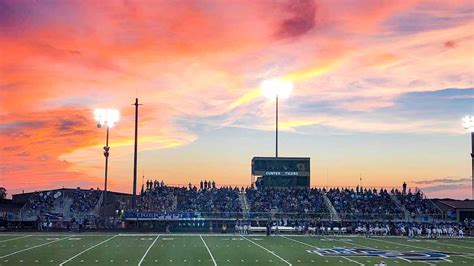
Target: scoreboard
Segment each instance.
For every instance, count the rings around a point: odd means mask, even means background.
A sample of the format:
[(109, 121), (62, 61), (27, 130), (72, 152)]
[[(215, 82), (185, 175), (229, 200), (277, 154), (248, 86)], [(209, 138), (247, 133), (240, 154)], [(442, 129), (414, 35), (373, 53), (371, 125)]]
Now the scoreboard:
[(264, 187), (310, 187), (310, 158), (303, 157), (254, 157), (252, 160), (252, 165), (251, 170), (253, 178), (257, 178), (256, 185)]

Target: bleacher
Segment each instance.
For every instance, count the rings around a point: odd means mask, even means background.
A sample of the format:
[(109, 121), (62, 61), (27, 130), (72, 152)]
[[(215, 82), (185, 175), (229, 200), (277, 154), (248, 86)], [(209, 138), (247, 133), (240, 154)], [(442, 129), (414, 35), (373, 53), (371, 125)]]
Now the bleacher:
[(89, 216), (99, 216), (100, 201), (102, 193), (98, 190), (87, 190), (76, 188), (78, 189), (61, 189), (41, 191), (13, 195), (13, 202), (22, 206), (15, 219), (19, 219), (25, 221), (35, 221), (38, 219), (42, 219), (68, 221), (82, 217)]
[[(123, 212), (138, 211), (142, 213), (140, 217), (153, 217), (154, 220), (185, 219), (228, 219), (271, 220), (288, 218), (293, 219), (333, 221), (408, 221), (404, 214), (404, 210), (415, 214), (409, 217), (409, 221), (452, 221), (456, 218), (450, 207), (445, 205), (441, 208), (431, 200), (426, 198), (419, 190), (401, 192), (395, 189), (341, 188), (273, 188), (257, 189), (250, 187), (245, 189), (225, 186), (217, 187), (209, 182), (208, 187), (184, 186), (168, 186), (161, 183), (154, 182), (153, 186), (149, 186), (138, 196), (137, 205), (137, 210), (130, 210), (130, 204), (115, 203), (113, 198), (108, 197), (109, 206), (108, 215), (112, 216), (119, 210), (114, 219), (124, 219)], [(91, 216), (101, 217), (102, 192), (98, 190), (68, 189), (59, 189), (14, 195), (14, 201), (22, 206), (17, 219), (28, 221), (34, 221), (40, 216), (46, 216), (64, 221)], [(329, 232), (337, 232), (343, 228), (332, 228)], [(255, 226), (255, 230), (264, 230), (259, 226)], [(290, 230), (282, 226), (283, 230)], [(128, 217), (139, 217), (134, 215)], [(155, 213), (149, 215), (145, 213)]]

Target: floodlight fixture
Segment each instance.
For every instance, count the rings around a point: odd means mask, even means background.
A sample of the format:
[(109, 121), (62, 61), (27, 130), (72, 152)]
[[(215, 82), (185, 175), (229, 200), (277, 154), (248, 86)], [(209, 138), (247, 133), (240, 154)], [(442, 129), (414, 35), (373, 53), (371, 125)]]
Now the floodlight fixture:
[(463, 121), (463, 125), (465, 129), (472, 133), (473, 131), (474, 133), (474, 116), (466, 116), (461, 120)]
[(278, 79), (269, 79), (262, 81), (260, 86), (262, 95), (269, 99), (273, 99), (277, 97), (282, 98), (288, 98), (292, 91), (294, 86), (292, 82), (288, 80)]
[(103, 126), (108, 126), (106, 127), (112, 128), (119, 120), (120, 114), (119, 116), (119, 111), (115, 109), (95, 109), (94, 111), (95, 119), (99, 128)]

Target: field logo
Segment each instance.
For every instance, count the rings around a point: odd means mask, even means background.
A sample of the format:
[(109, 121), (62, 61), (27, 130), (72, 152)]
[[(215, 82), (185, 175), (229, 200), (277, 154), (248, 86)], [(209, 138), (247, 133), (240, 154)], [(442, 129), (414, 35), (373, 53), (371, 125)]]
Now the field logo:
[(307, 250), (308, 253), (312, 253), (317, 254), (321, 256), (373, 256), (394, 259), (399, 259), (411, 261), (438, 261), (445, 260), (450, 257), (448, 254), (439, 252), (412, 252), (390, 251), (373, 249), (355, 248), (342, 248), (337, 247), (333, 248), (318, 248), (314, 250)]

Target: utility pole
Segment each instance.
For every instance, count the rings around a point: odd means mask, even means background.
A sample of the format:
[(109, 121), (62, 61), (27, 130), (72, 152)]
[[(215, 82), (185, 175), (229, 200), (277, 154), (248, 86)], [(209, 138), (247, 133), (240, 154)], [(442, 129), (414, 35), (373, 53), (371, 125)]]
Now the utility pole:
[(136, 98), (135, 103), (131, 105), (135, 105), (135, 128), (134, 147), (134, 163), (133, 182), (133, 190), (132, 205), (132, 209), (136, 209), (136, 196), (137, 176), (137, 146), (138, 126), (138, 109), (139, 105), (143, 105), (138, 103), (138, 98)]
[(106, 145), (103, 147), (104, 151), (105, 161), (104, 188), (103, 200), (104, 206), (103, 210), (104, 214), (104, 227), (107, 227), (107, 218), (106, 220), (107, 214), (107, 188), (108, 168), (108, 160), (110, 147), (108, 146), (109, 140), (109, 126), (107, 126), (106, 131)]

